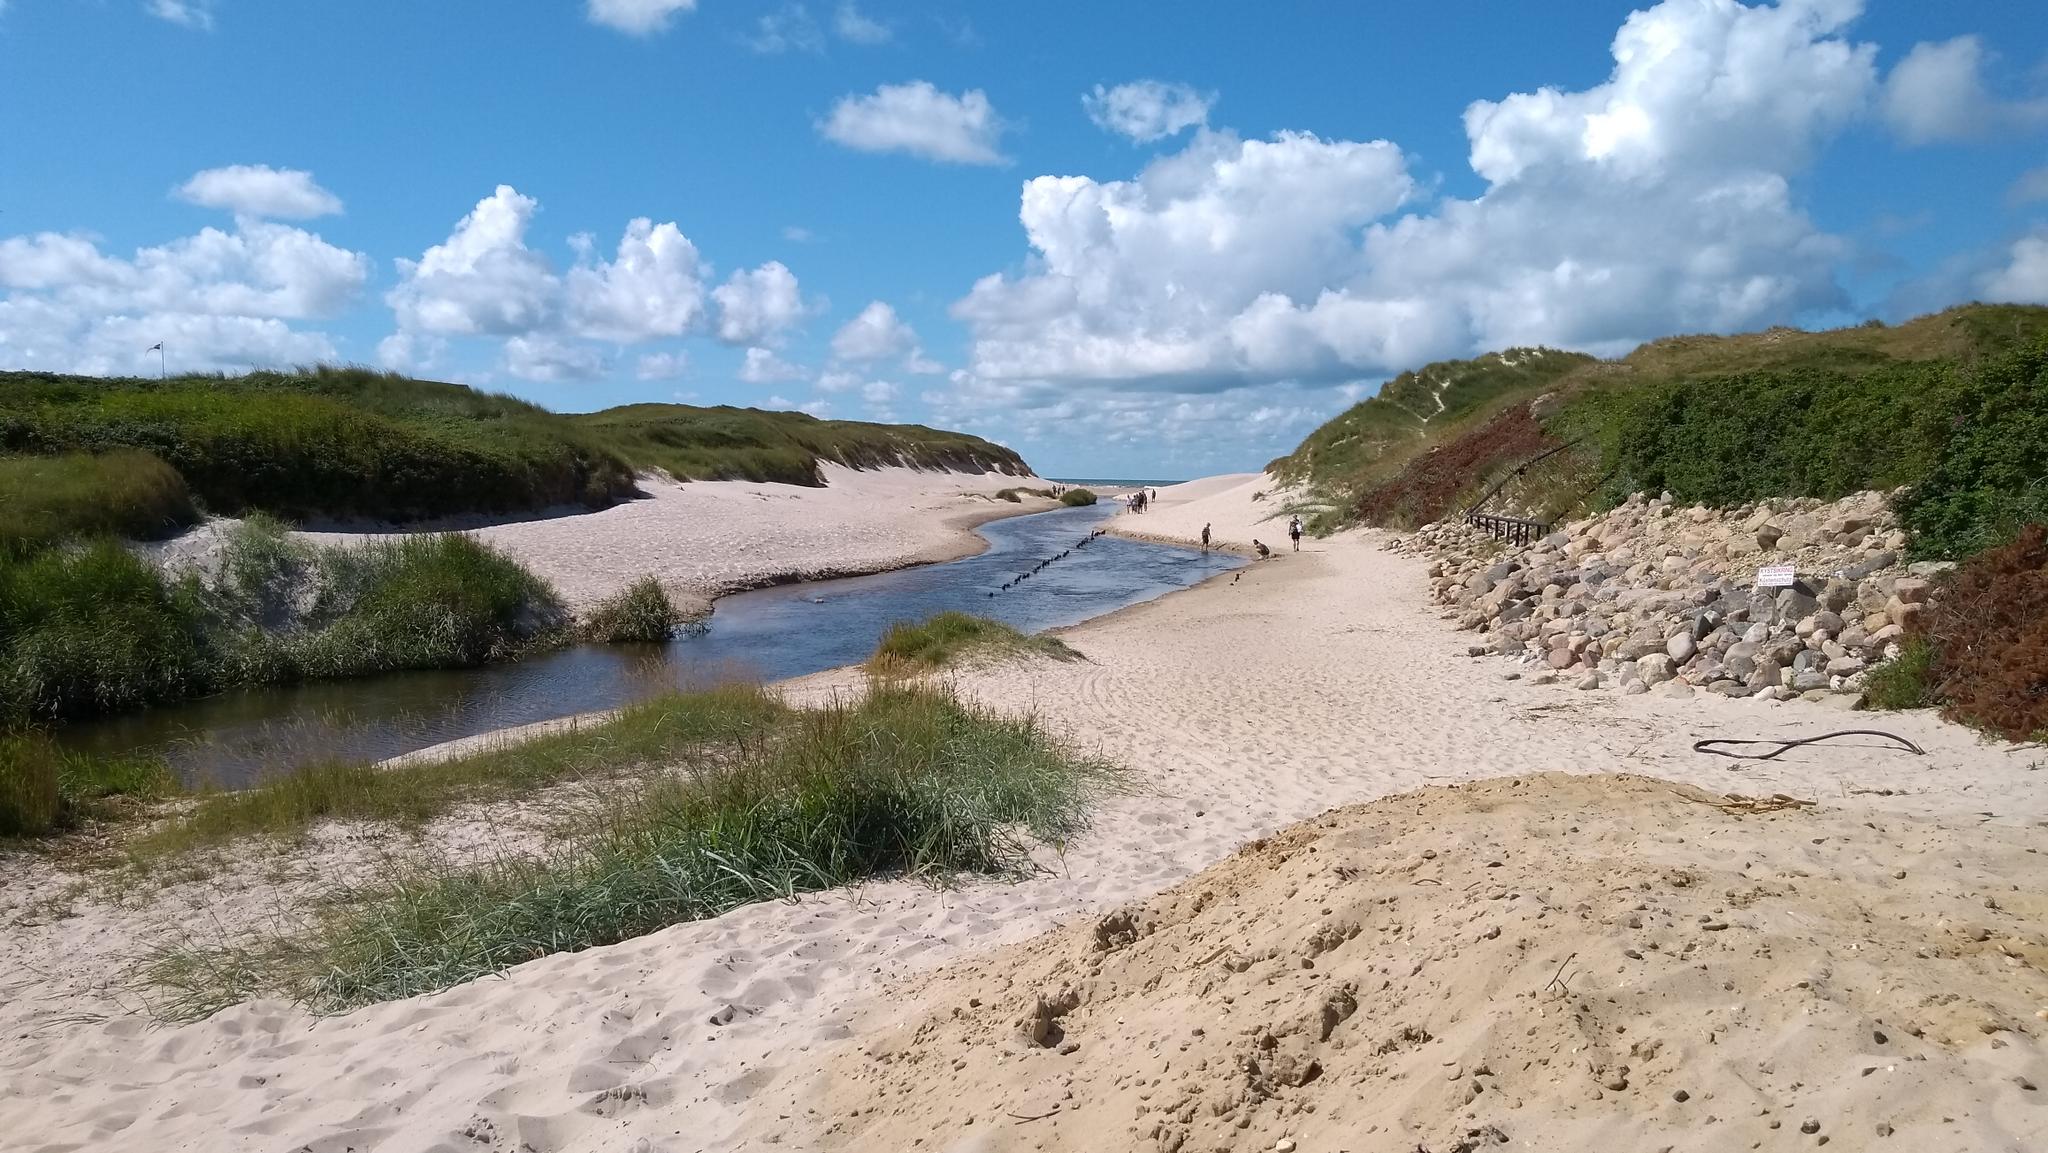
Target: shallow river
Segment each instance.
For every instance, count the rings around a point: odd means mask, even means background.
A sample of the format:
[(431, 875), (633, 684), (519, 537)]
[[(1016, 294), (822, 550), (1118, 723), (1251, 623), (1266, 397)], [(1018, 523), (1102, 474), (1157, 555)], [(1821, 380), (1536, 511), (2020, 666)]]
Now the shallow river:
[[(993, 617), (1029, 632), (1069, 625), (1182, 588), (1244, 563), (1233, 555), (1105, 537), (1074, 547), (1115, 513), (1107, 504), (1010, 518), (981, 526), (988, 551), (963, 560), (862, 577), (789, 585), (719, 599), (706, 628), (661, 645), (577, 646), (521, 662), (475, 669), (410, 673), (282, 688), (245, 690), (71, 728), (62, 738), (75, 747), (105, 752), (145, 749), (160, 752), (187, 783), (207, 781), (233, 787), (309, 763), (382, 759), (460, 737), (629, 703), (675, 686), (703, 686), (738, 679), (772, 681), (855, 663), (869, 656), (887, 625), (953, 608)], [(1062, 551), (1067, 554), (1006, 592), (999, 587)]]

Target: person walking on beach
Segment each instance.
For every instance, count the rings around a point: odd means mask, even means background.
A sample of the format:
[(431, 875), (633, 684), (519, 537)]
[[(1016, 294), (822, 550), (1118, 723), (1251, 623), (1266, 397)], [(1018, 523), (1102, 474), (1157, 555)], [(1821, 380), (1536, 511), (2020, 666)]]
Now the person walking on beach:
[(1289, 535), (1292, 542), (1293, 550), (1298, 552), (1303, 529), (1302, 520), (1296, 515), (1291, 518), (1288, 528)]
[(1206, 522), (1201, 531), (1200, 536), (1202, 548), (1206, 551), (1210, 548), (1211, 540), (1211, 525)]

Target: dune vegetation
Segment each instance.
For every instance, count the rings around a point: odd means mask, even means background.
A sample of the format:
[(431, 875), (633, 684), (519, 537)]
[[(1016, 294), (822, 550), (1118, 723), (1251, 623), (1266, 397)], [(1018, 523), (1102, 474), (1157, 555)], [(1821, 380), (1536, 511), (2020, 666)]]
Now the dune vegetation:
[[(1318, 528), (1354, 521), (1408, 528), (1455, 514), (1495, 485), (1508, 481), (1500, 506), (1549, 521), (1608, 508), (1633, 491), (1670, 492), (1679, 502), (1726, 506), (1771, 497), (1836, 498), (1862, 489), (1905, 489), (1898, 506), (1917, 558), (1956, 558), (2009, 541), (2024, 523), (2048, 517), (2048, 308), (1969, 305), (1892, 327), (1876, 323), (1816, 333), (1782, 328), (1728, 336), (1684, 336), (1649, 342), (1615, 362), (1543, 349), (1518, 349), (1406, 373), (1311, 434), (1294, 452), (1268, 465), (1284, 482), (1308, 486), (1333, 507)], [(1515, 470), (1552, 449), (1559, 450), (1519, 477)]]
[(868, 662), (869, 670), (886, 675), (912, 675), (953, 665), (970, 658), (1015, 655), (1042, 655), (1058, 660), (1077, 660), (1081, 656), (1058, 638), (1024, 633), (1006, 624), (968, 613), (948, 610), (918, 622), (899, 621), (888, 628)]
[(857, 702), (795, 710), (756, 688), (677, 694), (634, 707), (612, 722), (447, 762), (388, 771), (331, 769), (305, 772), (244, 793), (209, 799), (172, 823), (145, 851), (170, 851), (255, 833), (293, 833), (320, 819), (423, 821), (462, 800), (530, 794), (543, 785), (581, 779), (607, 782), (565, 819), (562, 847), (538, 856), (507, 855), (475, 867), (415, 859), (397, 865), (372, 887), (333, 894), (299, 925), (230, 943), (193, 938), (161, 951), (146, 969), (160, 1014), (186, 1019), (259, 995), (283, 995), (325, 1012), (443, 989), (541, 956), (609, 944), (734, 907), (885, 875), (939, 876), (1030, 869), (1025, 831), (1057, 845), (1082, 828), (1090, 796), (1116, 780), (1111, 768), (1072, 751), (1026, 720), (963, 704), (942, 690), (878, 683)]
[[(802, 413), (655, 404), (565, 416), (505, 395), (356, 368), (323, 367), (293, 372), (152, 379), (79, 377), (20, 372), (0, 373), (0, 453), (39, 458), (67, 453), (147, 452), (171, 468), (205, 510), (222, 515), (260, 510), (291, 519), (356, 517), (395, 521), (470, 514), (507, 514), (567, 506), (602, 507), (633, 496), (635, 471), (658, 468), (680, 479), (754, 479), (817, 486), (821, 462), (864, 468), (891, 465), (1029, 474), (1015, 452), (968, 435), (909, 426), (819, 420)], [(22, 491), (0, 472), (0, 511)], [(59, 520), (69, 536), (104, 526)]]

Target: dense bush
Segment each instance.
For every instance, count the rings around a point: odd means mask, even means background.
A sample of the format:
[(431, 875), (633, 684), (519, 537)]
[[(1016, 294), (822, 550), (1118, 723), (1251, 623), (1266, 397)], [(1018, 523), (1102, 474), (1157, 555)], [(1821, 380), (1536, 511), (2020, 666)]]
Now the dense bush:
[(1947, 718), (1991, 731), (2016, 741), (2048, 738), (2048, 528), (2034, 523), (2023, 528), (2014, 542), (1971, 557), (1944, 579), (1928, 606), (1914, 623), (1914, 637), (1923, 638), (1931, 653), (1926, 677)]
[(601, 601), (587, 612), (579, 628), (580, 635), (587, 641), (608, 644), (633, 643), (656, 643), (668, 640), (682, 622), (682, 615), (656, 578), (646, 575), (620, 592)]
[(64, 546), (17, 558), (0, 557), (0, 719), (58, 719), (138, 707), (204, 692), (212, 680), (200, 634), (200, 615), (190, 596), (166, 586), (154, 568), (109, 539), (81, 545)]
[(1983, 364), (1945, 394), (1939, 422), (1943, 436), (1929, 468), (1913, 478), (1913, 489), (1899, 502), (1900, 517), (1911, 535), (1913, 553), (1923, 557), (1958, 558), (2012, 541), (2022, 524), (2048, 522), (2048, 343), (2041, 343)]
[(0, 726), (75, 718), (183, 699), (229, 686), (357, 676), (408, 669), (462, 667), (506, 659), (561, 638), (566, 617), (552, 587), (505, 555), (460, 534), (412, 536), (351, 547), (315, 550), (291, 542), (280, 525), (257, 518), (240, 526), (227, 542), (218, 572), (168, 583), (155, 568), (110, 540), (52, 548), (26, 556), (0, 556)]
[(1838, 498), (1865, 489), (1887, 489), (1917, 481), (1931, 469), (1947, 431), (1945, 402), (1952, 389), (1951, 371), (1939, 366), (1904, 365), (1852, 375), (1817, 370), (1771, 371), (1646, 385), (1611, 397), (1611, 494), (1670, 491), (1680, 502), (1727, 506), (1768, 497)]
[(1091, 506), (1097, 503), (1098, 499), (1097, 494), (1086, 488), (1071, 488), (1062, 493), (1059, 499), (1064, 506), (1077, 507)]
[(319, 560), (320, 586), (305, 634), (281, 639), (293, 678), (320, 679), (357, 676), (403, 669), (466, 667), (510, 658), (562, 627), (566, 619), (552, 587), (503, 553), (464, 534), (410, 536), (324, 551)]
[(0, 456), (0, 551), (20, 553), (74, 536), (116, 535), (137, 539), (161, 537), (198, 519), (183, 478), (170, 466), (146, 452), (123, 449), (99, 455)]

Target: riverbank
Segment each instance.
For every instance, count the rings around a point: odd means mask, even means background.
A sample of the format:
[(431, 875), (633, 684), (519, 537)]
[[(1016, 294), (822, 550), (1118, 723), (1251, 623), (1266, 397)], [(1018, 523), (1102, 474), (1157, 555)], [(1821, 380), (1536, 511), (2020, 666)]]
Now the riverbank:
[[(2037, 751), (1990, 745), (1923, 712), (1887, 717), (1883, 725), (1928, 749), (1925, 759), (1855, 745), (1806, 747), (1772, 762), (1732, 762), (1693, 752), (1693, 741), (1843, 728), (1840, 715), (1799, 702), (1611, 696), (1505, 681), (1427, 609), (1425, 562), (1381, 550), (1378, 534), (1350, 532), (1060, 634), (1086, 661), (997, 665), (955, 674), (961, 693), (1038, 720), (1134, 773), (1136, 788), (1104, 803), (1089, 834), (1046, 854), (1044, 875), (942, 891), (903, 881), (749, 908), (602, 949), (542, 959), (449, 992), (317, 1020), (281, 1004), (246, 1004), (198, 1024), (151, 1031), (110, 982), (148, 935), (184, 924), (248, 924), (315, 890), (320, 877), (356, 875), (409, 850), (409, 836), (329, 827), (305, 844), (118, 904), (88, 892), (33, 905), (18, 895), (77, 883), (46, 860), (35, 878), (11, 877), (0, 971), (17, 974), (0, 999), (0, 1126), (43, 1143), (115, 1147), (142, 1134), (157, 1148), (430, 1148), (442, 1142), (539, 1149), (880, 1148), (918, 1117), (938, 1128), (924, 1091), (949, 1091), (987, 1149), (1153, 1147), (1152, 1137), (1040, 1117), (1033, 1096), (1073, 1070), (1055, 1049), (1024, 1048), (1007, 1024), (920, 1055), (925, 1088), (884, 1098), (846, 1074), (850, 1062), (881, 1063), (933, 1009), (970, 993), (1009, 1016), (1024, 1012), (1045, 972), (1026, 956), (987, 952), (1151, 897), (1300, 820), (1423, 787), (1550, 771), (1647, 774), (1712, 790), (1813, 799), (1830, 811), (1823, 829), (1774, 815), (1665, 838), (1653, 804), (1584, 789), (1569, 802), (1584, 836), (1649, 838), (1619, 876), (1665, 876), (1710, 832), (1716, 859), (1770, 861), (1741, 883), (1707, 876), (1697, 893), (1733, 909), (1737, 885), (1829, 887), (1874, 909), (1867, 932), (1932, 934), (1938, 921), (1987, 931), (1941, 942), (1984, 998), (1982, 967), (2009, 974), (2008, 992), (2048, 1005), (2030, 944), (2010, 966), (1996, 946), (2038, 923), (2048, 871), (2016, 846), (2048, 819)], [(1944, 1148), (2025, 1148), (2042, 1134), (2014, 1105), (2017, 1076), (2042, 1082), (2040, 1047), (2008, 1022), (1952, 1043), (1960, 1061), (1877, 1060), (1916, 1072), (1912, 1107), (1973, 1124)], [(1636, 985), (1606, 923), (1575, 918), (1579, 881), (1545, 890), (1539, 848), (1580, 843), (1532, 822), (1489, 832), (1500, 853), (1566, 931), (1542, 937), (1541, 951), (1584, 954), (1573, 992), (1595, 1000)], [(1801, 983), (1831, 987), (1823, 955), (1773, 942), (1779, 961), (1688, 978), (1683, 964), (1648, 985), (1675, 1021)], [(1369, 1046), (1408, 1022), (1439, 1036), (1497, 1011), (1485, 1000), (1457, 1000), (1454, 974), (1378, 1014)], [(1198, 515), (1264, 540), (1266, 511), (1240, 479), (1131, 520), (1165, 532)], [(1810, 1053), (1792, 1034), (1753, 1058), (1780, 1063), (1775, 1085), (1856, 1082), (1860, 1052)], [(1398, 841), (1404, 853), (1476, 850), (1486, 820), (1444, 817), (1445, 833), (1425, 845), (1396, 806), (1357, 838)], [(1672, 1085), (1655, 1097), (1612, 1090), (1600, 1132), (1653, 1148)], [(429, 843), (488, 852), (518, 848), (517, 813), (484, 813), (419, 834)], [(1904, 987), (1856, 981), (1886, 1023), (1917, 1020), (1927, 965)], [(1558, 1053), (1559, 1088), (1513, 1087), (1531, 1117), (1600, 1086), (1562, 1078), (1575, 1056)], [(1236, 909), (1247, 929), (1316, 916), (1272, 891)], [(1776, 1112), (1789, 1135), (1836, 1096), (1786, 1090)], [(1264, 1116), (1215, 1136), (1221, 1147), (1272, 1148), (1276, 1135)], [(1483, 1055), (1460, 1047), (1417, 1049), (1416, 1069), (1473, 1068)], [(1464, 949), (1485, 929), (1448, 920), (1429, 930), (1429, 949)], [(1830, 1112), (1831, 1148), (1864, 1148), (1881, 1117), (1840, 1124)], [(1097, 965), (1079, 943), (1050, 971), (1085, 987)], [(1074, 1020), (1076, 1043), (1115, 1054), (1109, 1026)], [(1367, 919), (1425, 926), (1392, 904)], [(1885, 887), (1896, 870), (1940, 884)], [(942, 965), (974, 956), (949, 990)], [(1211, 1034), (1233, 1036), (1236, 1020), (1206, 1022)], [(1213, 951), (1206, 943), (1180, 954), (1191, 965)], [(1855, 938), (1824, 941), (1852, 957)], [(1702, 1116), (1721, 1107), (1694, 1090)]]
[[(512, 520), (459, 518), (406, 527), (317, 527), (294, 535), (313, 543), (332, 545), (387, 539), (417, 531), (464, 531), (501, 550), (552, 584), (570, 609), (580, 610), (651, 574), (689, 616), (702, 617), (719, 596), (773, 585), (881, 572), (975, 555), (986, 545), (972, 529), (989, 521), (1059, 507), (1052, 499), (1020, 493), (1016, 503), (994, 495), (1005, 489), (1050, 488), (1051, 482), (1005, 474), (928, 471), (894, 467), (859, 470), (828, 462), (819, 466), (823, 487), (744, 481), (676, 481), (648, 473), (638, 479), (645, 496), (603, 509)], [(150, 549), (174, 567), (204, 555), (227, 522), (217, 521)]]

